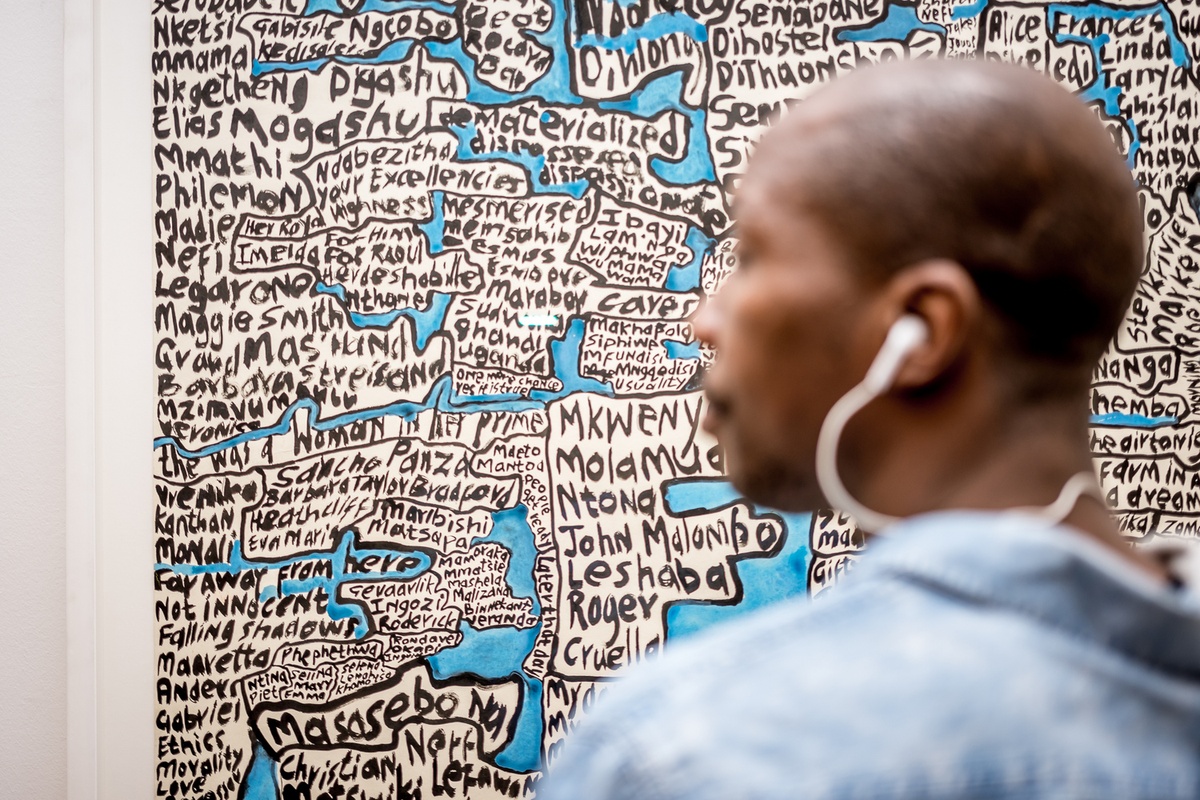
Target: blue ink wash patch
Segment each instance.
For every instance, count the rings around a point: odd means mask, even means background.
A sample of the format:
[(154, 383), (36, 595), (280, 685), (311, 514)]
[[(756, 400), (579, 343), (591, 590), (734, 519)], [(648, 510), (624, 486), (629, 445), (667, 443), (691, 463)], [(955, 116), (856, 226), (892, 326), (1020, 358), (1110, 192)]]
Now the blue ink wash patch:
[(663, 340), (662, 344), (665, 348), (667, 353), (667, 357), (673, 359), (698, 359), (700, 356), (700, 346), (699, 342), (686, 343), (673, 340)]
[[(664, 495), (664, 504), (671, 513), (681, 515), (722, 510), (738, 503), (746, 503), (757, 516), (771, 515), (782, 522), (784, 540), (780, 551), (772, 556), (750, 556), (730, 562), (730, 568), (735, 571), (743, 589), (742, 599), (734, 605), (717, 605), (710, 602), (685, 602), (672, 604), (667, 610), (666, 621), (668, 641), (692, 635), (714, 625), (785, 599), (801, 595), (807, 590), (807, 574), (810, 557), (806, 539), (811, 523), (811, 515), (807, 513), (786, 513), (772, 510), (745, 501), (728, 481), (717, 479), (688, 479), (667, 485)], [(753, 536), (754, 520), (749, 516), (739, 522), (748, 526)]]
[[(389, 328), (398, 319), (403, 316), (411, 319), (414, 325), (414, 343), (417, 351), (424, 351), (432, 335), (443, 329), (445, 317), (452, 299), (452, 295), (433, 291), (429, 307), (423, 311), (412, 308), (395, 309), (385, 312), (365, 314), (351, 311), (346, 311), (353, 326), (360, 328)], [(344, 303), (348, 302), (346, 289), (339, 284), (329, 285), (318, 281), (313, 288), (316, 292), (337, 297)]]
[(369, 11), (389, 12), (391, 11), (428, 9), (448, 15), (455, 15), (457, 8), (452, 2), (440, 2), (436, 0), (366, 0), (361, 10), (364, 12)]
[(540, 626), (522, 629), (509, 626), (478, 630), (464, 620), (458, 628), (463, 635), (462, 643), (427, 657), (435, 678), (442, 680), (469, 675), (491, 680), (523, 676), (522, 662), (532, 648)]
[(537, 552), (532, 531), (528, 523), (528, 509), (523, 503), (512, 508), (494, 512), (492, 516), (493, 524), (492, 531), (486, 536), (473, 538), (471, 545), (488, 542), (501, 544), (511, 554), (506, 579), (514, 597), (532, 599), (534, 616), (542, 613), (533, 573)]
[(432, 335), (443, 328), (445, 317), (452, 299), (450, 294), (436, 292), (432, 293), (429, 307), (422, 311), (410, 308), (400, 309), (378, 314), (361, 314), (350, 312), (351, 321), (359, 327), (373, 327), (386, 328), (391, 326), (399, 317), (404, 316), (412, 320), (414, 327), (414, 343), (417, 351), (424, 351)]
[(981, 14), (986, 8), (989, 0), (977, 0), (968, 4), (954, 7), (951, 12), (951, 19), (955, 21), (973, 18)]
[[(542, 682), (525, 673), (523, 664), (533, 647), (541, 628), (541, 622), (531, 628), (520, 629), (510, 626), (479, 630), (464, 621), (458, 626), (463, 638), (460, 644), (429, 657), (428, 662), (434, 677), (440, 680), (464, 676), (476, 676), (489, 680), (516, 678), (523, 683), (522, 702), (512, 739), (496, 757), (496, 765), (518, 772), (533, 772), (540, 764), (543, 727), (541, 712)], [(536, 592), (533, 570), (537, 552), (528, 522), (528, 508), (522, 505), (492, 513), (493, 527), (487, 536), (474, 538), (471, 544), (493, 542), (502, 545), (510, 554), (505, 580), (514, 598), (532, 599), (531, 615), (540, 617), (541, 607)]]
[(431, 219), (427, 222), (419, 223), (415, 226), (422, 231), (428, 241), (430, 254), (438, 254), (444, 251), (445, 220), (444, 211), (444, 191), (437, 190), (430, 193), (430, 200), (432, 208)]
[(304, 410), (309, 413), (309, 426), (316, 430), (327, 430), (355, 422), (389, 416), (397, 416), (409, 422), (420, 412), (438, 406), (438, 400), (442, 397), (441, 390), (449, 387), (449, 376), (445, 376), (433, 385), (428, 397), (422, 402), (403, 401), (387, 406), (346, 413), (329, 419), (322, 419), (320, 415), (320, 404), (310, 398), (302, 398), (295, 401), (283, 412), (278, 423), (237, 434), (227, 439), (193, 450), (183, 447), (174, 436), (157, 437), (152, 443), (155, 448), (171, 446), (184, 458), (201, 458), (246, 443), (289, 432), (297, 411)]
[(683, 159), (677, 162), (667, 161), (657, 156), (650, 160), (650, 170), (664, 182), (677, 185), (687, 185), (715, 181), (715, 169), (710, 151), (706, 128), (706, 113), (704, 109), (690, 107), (682, 102), (684, 72), (677, 70), (654, 79), (626, 100), (601, 102), (597, 104), (603, 110), (618, 110), (648, 119), (669, 110), (683, 114), (688, 120), (688, 145)]
[(245, 778), (240, 800), (277, 800), (279, 789), (276, 773), (276, 765), (260, 742), (255, 742), (254, 748), (248, 771)]
[(518, 679), (523, 686), (521, 705), (512, 739), (496, 756), (496, 765), (518, 772), (531, 772), (539, 767), (543, 729), (541, 713), (542, 683), (523, 672), (523, 661), (534, 645), (542, 624), (526, 629), (509, 627), (478, 630), (463, 620), (459, 628), (463, 638), (459, 645), (442, 651), (428, 658), (432, 674), (439, 680), (474, 676), (487, 680)]
[(700, 288), (702, 275), (702, 268), (704, 257), (715, 251), (716, 241), (708, 236), (701, 230), (694, 227), (690, 227), (685, 238), (685, 245), (689, 247), (694, 254), (692, 261), (687, 264), (672, 266), (668, 271), (663, 287), (673, 291), (690, 291)]
[(572, 319), (565, 334), (561, 340), (551, 340), (550, 345), (551, 355), (554, 365), (554, 375), (561, 381), (562, 387), (558, 392), (535, 390), (530, 393), (531, 398), (545, 402), (561, 399), (572, 393), (592, 393), (612, 397), (616, 394), (611, 384), (582, 376), (580, 372), (581, 352), (585, 329), (585, 324), (583, 319), (577, 317)]
[(1152, 417), (1136, 414), (1114, 413), (1092, 415), (1089, 420), (1091, 425), (1102, 426), (1112, 426), (1150, 428), (1155, 428), (1174, 425), (1179, 421), (1177, 417), (1171, 416)]
[[(400, 62), (407, 58), (414, 43), (413, 39), (402, 39), (391, 43), (374, 56), (363, 57), (337, 56), (319, 58), (301, 62), (259, 62), (256, 58), (252, 64), (251, 74), (257, 76), (273, 72), (317, 71), (330, 62), (345, 64), (384, 64)], [(357, 14), (369, 11), (390, 12), (409, 10), (428, 10), (451, 16), (457, 12), (454, 5), (433, 0), (367, 0)], [(323, 12), (343, 16), (344, 10), (337, 0), (309, 0), (302, 15), (310, 17)]]

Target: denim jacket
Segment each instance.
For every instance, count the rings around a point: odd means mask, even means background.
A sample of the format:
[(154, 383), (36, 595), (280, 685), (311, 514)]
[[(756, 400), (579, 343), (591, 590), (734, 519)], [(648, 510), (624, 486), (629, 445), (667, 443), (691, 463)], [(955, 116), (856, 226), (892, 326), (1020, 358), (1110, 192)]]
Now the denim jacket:
[(890, 528), (827, 600), (787, 602), (683, 643), (619, 683), (568, 741), (538, 792), (539, 800), (802, 798), (1111, 798), (1115, 800), (1200, 798), (1200, 598), (1158, 583), (1076, 531), (1012, 512), (940, 512), (912, 518)]

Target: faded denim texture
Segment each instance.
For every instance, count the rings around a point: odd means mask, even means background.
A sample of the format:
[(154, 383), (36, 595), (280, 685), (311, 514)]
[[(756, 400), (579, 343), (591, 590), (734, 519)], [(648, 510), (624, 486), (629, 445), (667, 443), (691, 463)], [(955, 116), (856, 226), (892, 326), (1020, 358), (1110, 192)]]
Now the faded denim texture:
[(873, 544), (854, 572), (826, 598), (782, 604), (680, 644), (615, 687), (569, 740), (538, 792), (539, 800), (799, 798), (1113, 798), (1200, 798), (1200, 604), (1195, 593), (1162, 587), (1077, 532), (1016, 513), (939, 512), (905, 520)]

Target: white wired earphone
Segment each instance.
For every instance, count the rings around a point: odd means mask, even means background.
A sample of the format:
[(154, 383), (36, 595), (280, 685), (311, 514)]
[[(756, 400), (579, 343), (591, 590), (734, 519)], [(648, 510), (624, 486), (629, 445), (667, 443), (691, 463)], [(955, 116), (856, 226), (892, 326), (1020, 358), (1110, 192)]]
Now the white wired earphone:
[[(897, 320), (890, 329), (881, 348), (863, 380), (837, 401), (827, 414), (819, 433), (816, 455), (816, 469), (818, 484), (831, 506), (852, 515), (864, 532), (878, 532), (901, 519), (865, 507), (850, 494), (841, 480), (837, 466), (838, 444), (845, 426), (852, 417), (872, 400), (888, 391), (907, 356), (928, 339), (928, 327), (920, 317), (909, 313)], [(1080, 472), (1068, 479), (1056, 500), (1046, 507), (1014, 509), (1013, 510), (1038, 516), (1053, 525), (1061, 522), (1072, 510), (1083, 494), (1091, 494), (1105, 502), (1093, 475), (1088, 472)]]

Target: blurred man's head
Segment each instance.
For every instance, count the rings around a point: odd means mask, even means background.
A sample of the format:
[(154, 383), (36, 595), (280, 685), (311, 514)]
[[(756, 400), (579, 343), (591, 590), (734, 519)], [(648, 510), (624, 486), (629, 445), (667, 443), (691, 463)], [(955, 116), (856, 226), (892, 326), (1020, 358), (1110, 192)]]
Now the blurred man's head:
[[(835, 82), (802, 103), (763, 138), (734, 200), (740, 264), (724, 288), (696, 319), (697, 337), (717, 347), (718, 357), (706, 379), (711, 411), (706, 424), (724, 445), (729, 475), (738, 489), (755, 500), (785, 508), (810, 508), (823, 504), (814, 476), (815, 443), (821, 422), (834, 401), (862, 378), (892, 322), (908, 312), (920, 315), (930, 327), (931, 339), (906, 362), (893, 392), (864, 411), (846, 430), (840, 461), (849, 488), (869, 493), (882, 465), (915, 463), (914, 447), (942, 461), (924, 483), (952, 481), (975, 453), (984, 459), (1008, 437), (1048, 419), (1077, 438), (1086, 431), (1085, 401), (1092, 367), (1117, 329), (1137, 281), (1142, 259), (1141, 216), (1131, 175), (1102, 124), (1078, 99), (1040, 75), (1017, 67), (981, 62), (923, 61), (868, 68)], [(903, 514), (937, 502), (926, 496)]]

